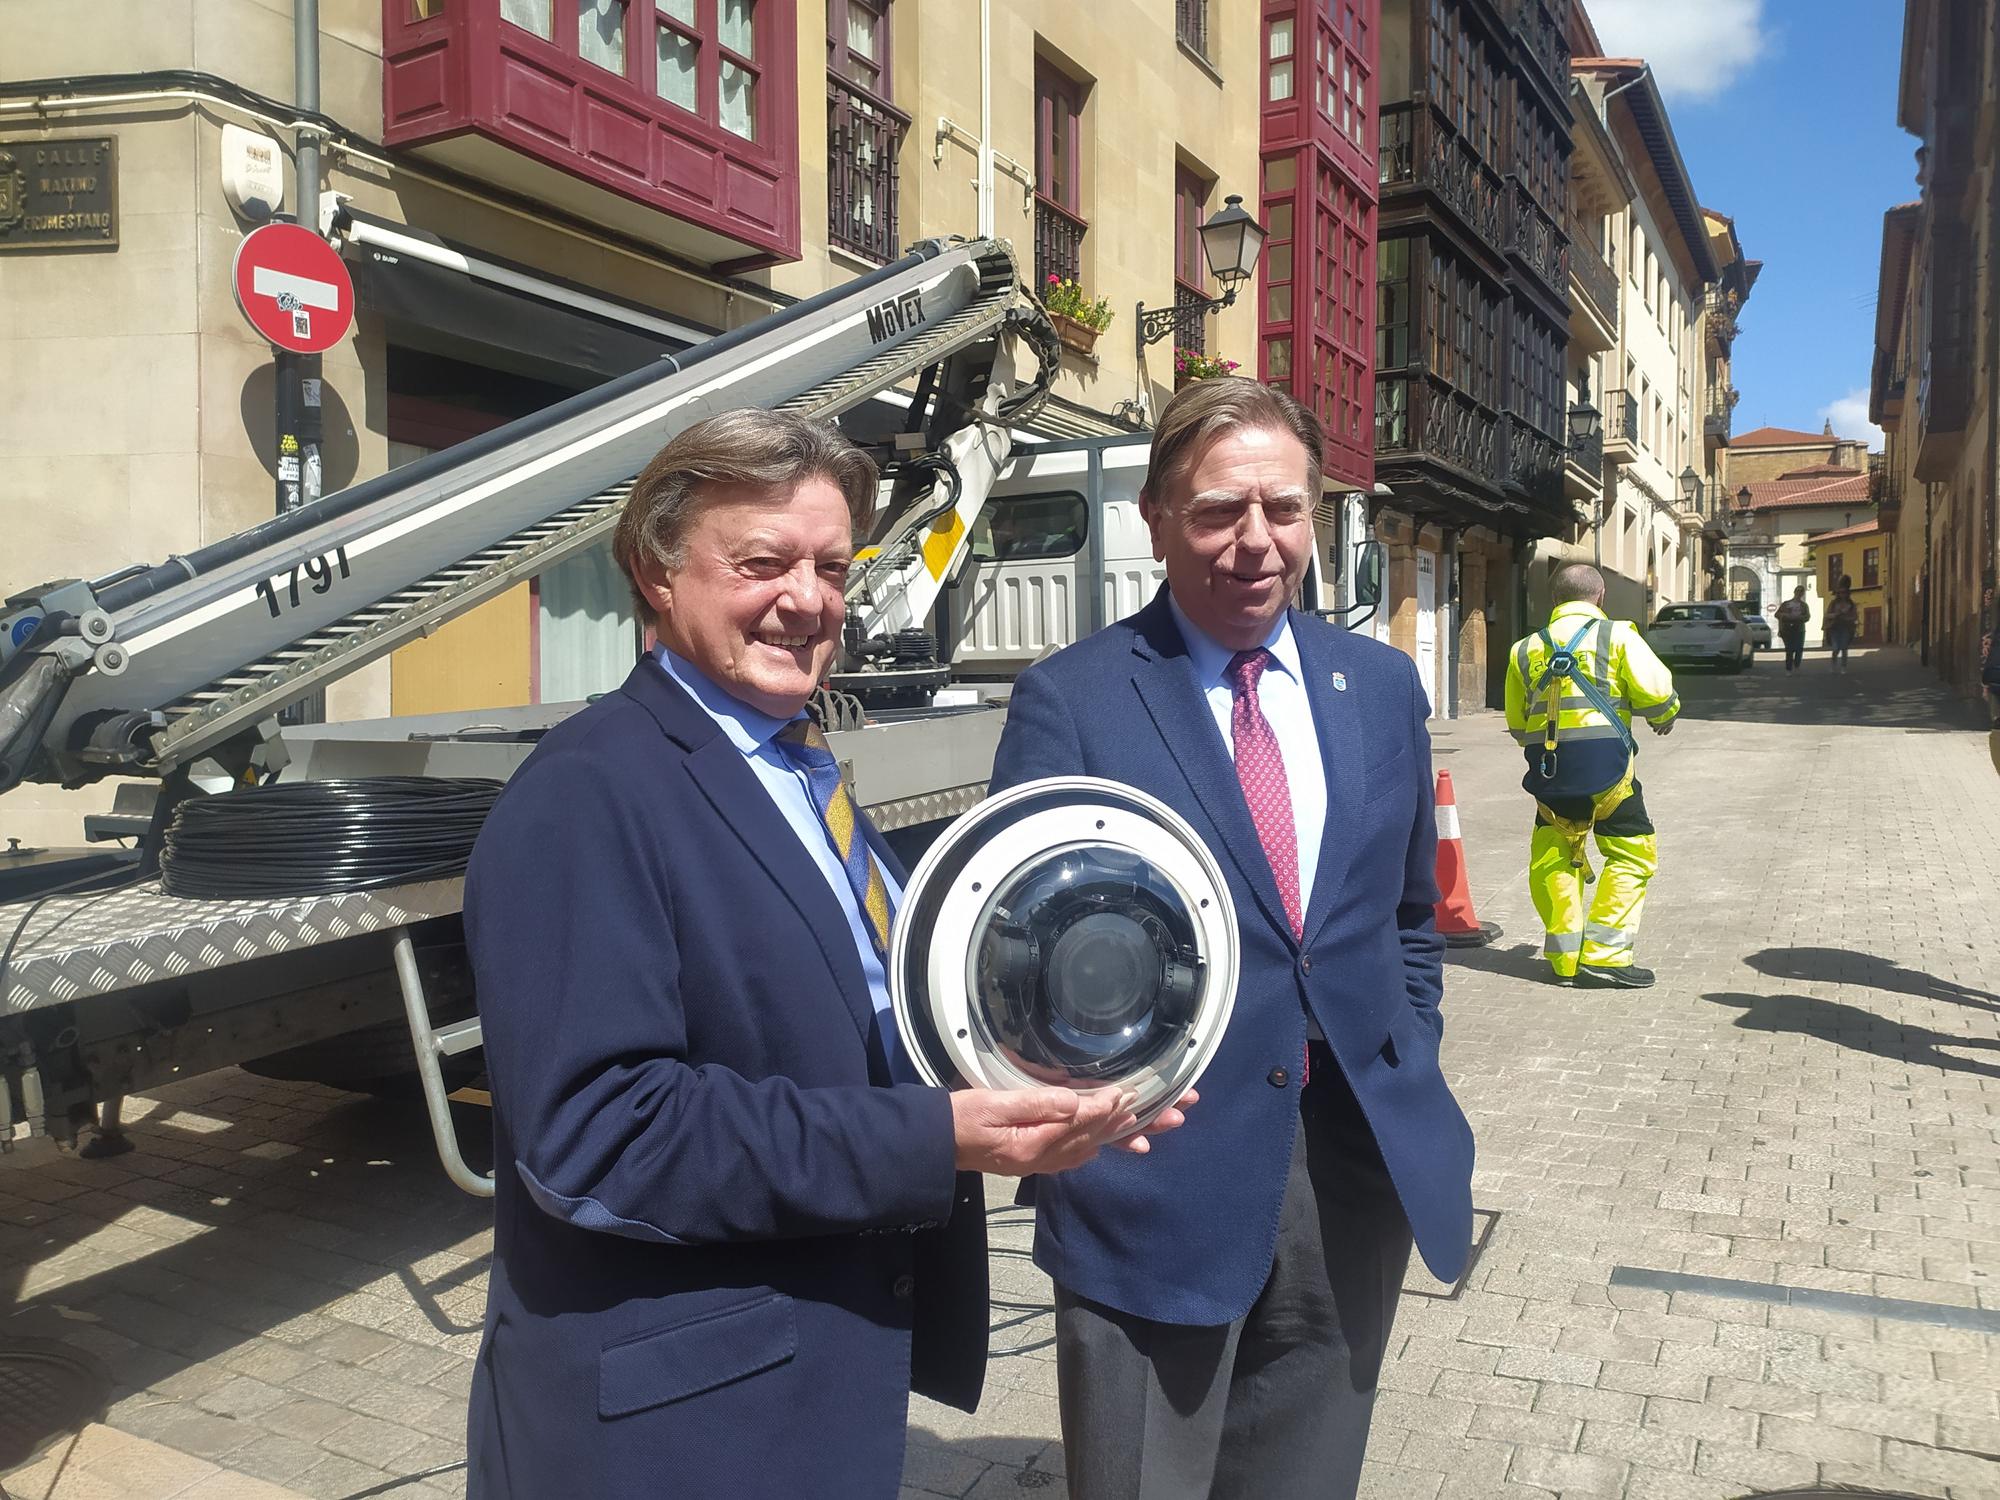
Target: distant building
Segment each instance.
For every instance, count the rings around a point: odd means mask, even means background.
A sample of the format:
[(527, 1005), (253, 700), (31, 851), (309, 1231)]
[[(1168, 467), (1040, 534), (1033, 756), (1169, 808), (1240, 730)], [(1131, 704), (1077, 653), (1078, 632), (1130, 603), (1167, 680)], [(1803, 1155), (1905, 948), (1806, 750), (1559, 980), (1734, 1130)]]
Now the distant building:
[[(1701, 428), (1702, 320), (1709, 291), (1723, 276), (1707, 219), (1675, 140), (1664, 101), (1644, 61), (1580, 55), (1574, 60), (1573, 106), (1578, 117), (1571, 167), (1578, 226), (1572, 231), (1570, 345), (1565, 371), (1573, 436), (1564, 481), (1569, 499), (1581, 508), (1580, 524), (1535, 545), (1528, 583), (1529, 615), (1546, 614), (1549, 577), (1566, 561), (1591, 561), (1606, 575), (1606, 609), (1615, 617), (1648, 620), (1659, 605), (1706, 595), (1699, 554), (1707, 469)], [(1573, 23), (1573, 41), (1594, 46), (1595, 38)]]
[(2000, 561), (2000, 422), (1993, 409), (2000, 377), (1991, 352), (2000, 348), (2000, 282), (1994, 274), (1996, 212), (2000, 212), (2000, 172), (1993, 148), (1992, 108), (2000, 80), (1994, 40), (2000, 34), (2000, 0), (1911, 0), (1905, 12), (1896, 122), (1923, 142), (1917, 152), (1920, 198), (1884, 214), (1869, 413), (1887, 435), (1878, 485), (1881, 523), (1889, 532), (1888, 626), (1894, 639), (1914, 645), (1951, 687), (1976, 693), (1985, 641), (1995, 624), (1991, 598)]
[(1729, 475), (1734, 486), (1778, 479), (1787, 474), (1820, 465), (1866, 472), (1868, 465), (1866, 441), (1835, 436), (1829, 421), (1819, 433), (1768, 425), (1734, 435), (1730, 443)]
[[(1821, 598), (1830, 604), (1842, 577), (1849, 579), (1850, 593), (1858, 612), (1855, 644), (1871, 646), (1884, 644), (1887, 638), (1886, 554), (1889, 540), (1880, 521), (1874, 520), (1809, 537), (1809, 552)], [(1822, 637), (1826, 619), (1822, 610), (1815, 617)]]
[(1797, 585), (1804, 584), (1815, 622), (1823, 618), (1824, 597), (1812, 558), (1814, 537), (1876, 521), (1867, 471), (1828, 464), (1813, 464), (1772, 479), (1740, 485), (1729, 521), (1728, 596), (1747, 607), (1768, 610), (1791, 595)]

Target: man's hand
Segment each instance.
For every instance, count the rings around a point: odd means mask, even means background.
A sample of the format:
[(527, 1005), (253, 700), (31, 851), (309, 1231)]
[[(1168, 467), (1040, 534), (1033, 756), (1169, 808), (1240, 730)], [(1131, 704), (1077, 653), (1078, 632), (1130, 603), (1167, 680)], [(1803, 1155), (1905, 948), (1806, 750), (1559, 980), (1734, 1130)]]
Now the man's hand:
[(1669, 734), (1678, 720), (1678, 716), (1664, 721), (1651, 720), (1647, 721), (1655, 733), (1662, 736)]
[(1165, 1133), (1186, 1123), (1184, 1111), (1199, 1102), (1199, 1094), (1191, 1088), (1175, 1104), (1162, 1111), (1143, 1131), (1115, 1143), (1115, 1149), (1142, 1156), (1150, 1151), (1148, 1137)]
[(1133, 1133), (1137, 1122), (1132, 1109), (1136, 1093), (1108, 1088), (1079, 1093), (1064, 1086), (1021, 1090), (966, 1089), (951, 1094), (957, 1169), (1017, 1177), (1065, 1171), (1084, 1163), (1106, 1144)]

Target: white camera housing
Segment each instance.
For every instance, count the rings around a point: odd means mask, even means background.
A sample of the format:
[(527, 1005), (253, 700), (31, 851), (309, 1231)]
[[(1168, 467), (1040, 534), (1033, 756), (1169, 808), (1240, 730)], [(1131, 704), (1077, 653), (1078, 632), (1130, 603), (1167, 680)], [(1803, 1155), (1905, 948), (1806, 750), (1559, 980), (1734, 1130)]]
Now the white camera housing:
[(1011, 1089), (1060, 1084), (1081, 1090), (1112, 1086), (1133, 1090), (1142, 1128), (1193, 1085), (1215, 1053), (1233, 1010), (1239, 966), (1237, 921), (1220, 866), (1194, 831), (1168, 805), (1131, 787), (1098, 778), (1060, 777), (1029, 782), (988, 799), (956, 821), (920, 861), (907, 886), (892, 937), (889, 982), (904, 1052), (932, 1085)]

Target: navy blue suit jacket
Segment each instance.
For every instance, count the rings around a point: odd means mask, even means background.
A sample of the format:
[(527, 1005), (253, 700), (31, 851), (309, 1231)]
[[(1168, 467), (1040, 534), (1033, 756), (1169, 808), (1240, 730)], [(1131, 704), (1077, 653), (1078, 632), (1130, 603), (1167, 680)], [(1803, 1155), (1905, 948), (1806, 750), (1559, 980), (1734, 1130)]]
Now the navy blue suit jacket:
[(969, 1409), (977, 1403), (988, 1337), (983, 1203), (977, 1176), (956, 1173), (949, 1097), (940, 1090), (886, 1084), (871, 1000), (843, 909), (738, 750), (684, 690), (645, 660), (621, 688), (552, 730), (511, 780), (480, 835), (468, 873), (464, 909), (493, 1094), (496, 1147), (495, 1257), (469, 1416), (470, 1494), (524, 1500), (560, 1496), (894, 1497), (899, 1486), (910, 1385)]
[(1299, 1082), (1309, 1005), (1371, 1126), (1424, 1260), (1441, 1279), (1456, 1279), (1466, 1263), (1471, 1236), (1472, 1134), (1439, 1069), (1442, 942), (1435, 930), (1435, 829), (1423, 692), (1410, 660), (1393, 649), (1297, 612), (1292, 619), (1325, 767), (1328, 814), (1301, 942), (1294, 937), (1236, 775), (1163, 592), (1147, 608), (1038, 664), (1017, 681), (995, 766), (995, 790), (1049, 775), (1091, 774), (1134, 786), (1166, 801), (1201, 835), (1225, 870), (1241, 933), (1242, 969), (1233, 1018), (1184, 1128), (1155, 1139), (1146, 1157), (1109, 1152), (1074, 1172), (1034, 1181), (1037, 1263), (1073, 1294), (1158, 1322), (1213, 1326), (1244, 1315), (1268, 1279), (1299, 1110)]

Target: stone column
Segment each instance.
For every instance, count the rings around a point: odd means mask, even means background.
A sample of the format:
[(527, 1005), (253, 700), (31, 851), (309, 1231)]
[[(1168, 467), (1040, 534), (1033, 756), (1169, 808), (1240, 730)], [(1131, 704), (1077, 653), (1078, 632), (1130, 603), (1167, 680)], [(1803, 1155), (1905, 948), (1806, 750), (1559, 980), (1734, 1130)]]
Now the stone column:
[(1488, 556), (1479, 544), (1461, 542), (1459, 554), (1460, 620), (1458, 635), (1458, 700), (1461, 712), (1486, 707), (1488, 634), (1486, 617)]

